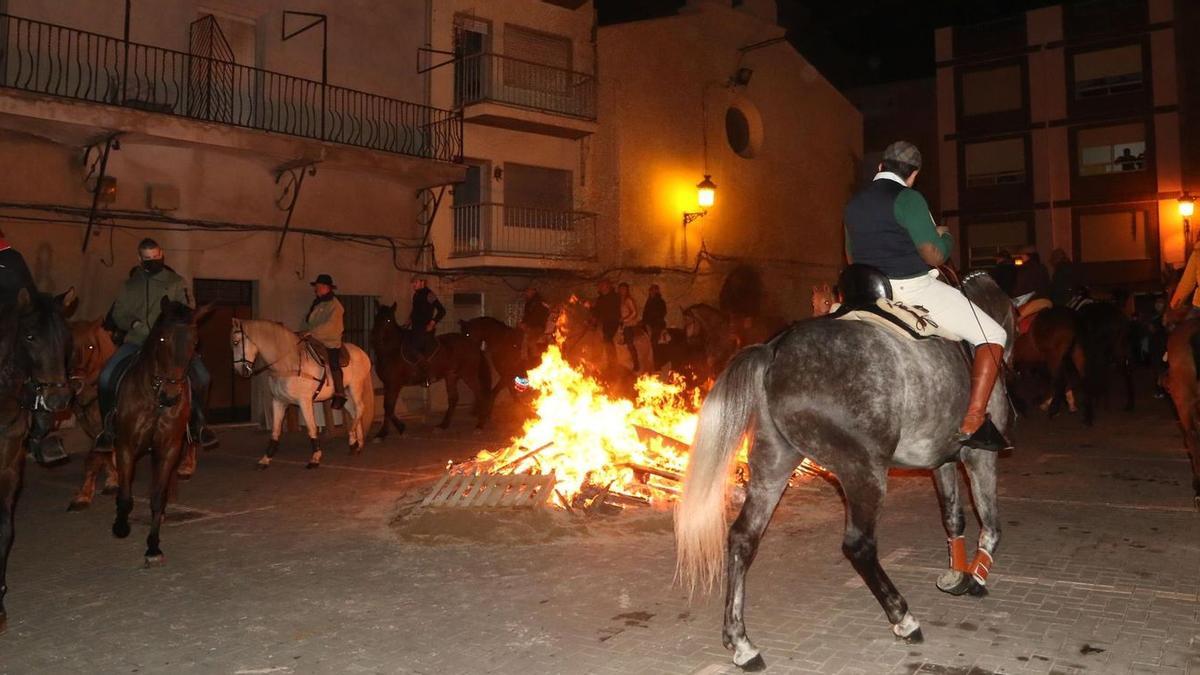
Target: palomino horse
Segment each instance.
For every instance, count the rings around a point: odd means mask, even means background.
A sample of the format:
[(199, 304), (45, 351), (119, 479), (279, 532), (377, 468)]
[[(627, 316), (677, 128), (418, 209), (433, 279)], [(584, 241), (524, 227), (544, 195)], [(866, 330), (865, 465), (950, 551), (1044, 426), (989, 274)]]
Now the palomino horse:
[(67, 409), (71, 399), (66, 357), (70, 349), (70, 335), (61, 311), (74, 292), (72, 288), (66, 294), (52, 298), (21, 289), (14, 305), (0, 306), (0, 635), (7, 630), (7, 617), (4, 605), (7, 563), (14, 536), (14, 508), (22, 477), (26, 452), (23, 444), (28, 430), (31, 411), (52, 413)]
[[(875, 529), (883, 505), (889, 465), (933, 470), (953, 562), (936, 583), (945, 593), (981, 595), (1000, 536), (996, 488), (997, 453), (965, 448), (953, 439), (969, 399), (970, 363), (960, 343), (937, 339), (915, 341), (864, 322), (821, 319), (799, 322), (767, 344), (744, 348), (723, 372), (703, 404), (685, 478), (684, 495), (676, 513), (677, 574), (687, 587), (709, 589), (724, 575), (727, 581), (723, 643), (734, 650), (734, 664), (746, 669), (763, 668), (763, 658), (747, 636), (743, 613), (746, 596), (745, 577), (761, 538), (794, 469), (807, 457), (836, 476), (844, 495), (846, 518), (843, 552), (884, 609), (895, 636), (910, 642), (921, 641), (920, 625), (884, 571), (877, 556)], [(965, 294), (1013, 334), (1012, 304), (990, 277), (978, 273), (963, 280)], [(731, 465), (746, 434), (753, 441), (749, 453), (750, 476), (744, 504), (726, 539), (726, 492)], [(957, 464), (965, 465), (981, 530), (974, 562), (967, 564)], [(998, 383), (988, 404), (991, 417), (1005, 431), (1011, 419), (1003, 383)]]
[(151, 525), (144, 556), (147, 567), (160, 564), (165, 560), (160, 545), (160, 531), (178, 465), (183, 456), (191, 405), (191, 390), (187, 373), (196, 345), (197, 325), (212, 309), (208, 306), (197, 310), (162, 297), (160, 315), (117, 386), (117, 403), (113, 412), (114, 450), (119, 480), (119, 489), (116, 501), (116, 516), (111, 532), (118, 538), (128, 537), (131, 531), (129, 518), (133, 505), (132, 488), (137, 461), (145, 454), (150, 454), (153, 468), (150, 499)]
[(514, 398), (518, 398), (515, 378), (524, 375), (531, 364), (525, 362), (522, 352), (523, 336), (522, 332), (495, 318), (485, 316), (459, 322), (462, 335), (478, 345), (500, 377), (500, 381), (492, 388), (491, 395), (494, 399), (502, 389), (507, 389)]
[[(469, 387), (475, 399), (476, 428), (482, 428), (489, 421), (491, 412), (491, 374), (489, 365), (481, 352), (479, 343), (457, 333), (437, 335), (438, 348), (428, 360), (428, 375), (430, 383), (444, 379), (448, 403), (446, 412), (438, 427), (442, 429), (448, 428), (459, 399), (458, 384), (460, 379)], [(395, 315), (396, 304), (378, 306), (370, 342), (378, 360), (376, 371), (384, 385), (385, 419), (375, 439), (380, 440), (386, 437), (389, 420), (401, 435), (407, 427), (395, 416), (395, 406), (403, 386), (423, 386), (416, 363), (417, 355), (409, 353), (407, 329), (397, 326)]]
[[(306, 468), (313, 469), (319, 467), (323, 455), (314, 412), (314, 403), (331, 400), (333, 392), (333, 383), (324, 366), (315, 359), (306, 345), (295, 332), (278, 322), (234, 318), (232, 322), (230, 337), (234, 371), (245, 377), (252, 377), (263, 372), (267, 372), (272, 401), (272, 431), (268, 447), (256, 465), (261, 469), (267, 469), (278, 449), (286, 410), (289, 405), (299, 405), (310, 441), (311, 455)], [(349, 354), (349, 363), (342, 369), (347, 400), (344, 413), (349, 417), (346, 425), (351, 454), (360, 454), (373, 419), (374, 391), (371, 375), (371, 362), (367, 354), (356, 345), (346, 343), (345, 348)], [(260, 357), (266, 364), (255, 369), (254, 364)]]
[(1177, 324), (1168, 337), (1167, 354), (1168, 362), (1167, 387), (1175, 407), (1187, 450), (1190, 456), (1193, 476), (1194, 505), (1200, 512), (1200, 398), (1198, 392), (1197, 357), (1200, 353), (1200, 319), (1189, 319)]
[[(109, 333), (102, 326), (101, 319), (70, 322), (73, 347), (71, 362), (71, 379), (76, 390), (73, 406), (74, 415), (80, 427), (93, 441), (103, 428), (98, 397), (98, 377), (104, 365), (117, 349)], [(106, 476), (103, 493), (110, 494), (117, 490), (118, 484), (114, 453), (88, 453), (84, 463), (84, 480), (67, 509), (73, 511), (87, 508), (92, 502), (99, 473), (104, 469)]]

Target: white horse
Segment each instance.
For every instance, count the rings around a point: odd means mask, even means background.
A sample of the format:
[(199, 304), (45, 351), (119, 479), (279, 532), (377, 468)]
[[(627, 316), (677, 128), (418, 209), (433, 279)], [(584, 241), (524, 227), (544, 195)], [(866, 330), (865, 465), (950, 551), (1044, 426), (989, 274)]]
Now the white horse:
[[(310, 439), (312, 454), (306, 468), (318, 468), (322, 455), (314, 413), (314, 403), (329, 400), (333, 392), (332, 377), (327, 374), (322, 378), (324, 367), (311, 356), (298, 335), (284, 325), (270, 321), (233, 319), (230, 338), (234, 371), (247, 378), (267, 371), (272, 395), (272, 426), (271, 439), (265, 454), (258, 462), (258, 468), (266, 469), (278, 448), (286, 407), (291, 404), (299, 405)], [(347, 401), (344, 412), (348, 417), (347, 427), (351, 454), (360, 454), (373, 419), (374, 391), (371, 375), (372, 364), (367, 354), (356, 345), (348, 344), (349, 364), (342, 369)], [(254, 363), (260, 357), (266, 364), (255, 370)]]

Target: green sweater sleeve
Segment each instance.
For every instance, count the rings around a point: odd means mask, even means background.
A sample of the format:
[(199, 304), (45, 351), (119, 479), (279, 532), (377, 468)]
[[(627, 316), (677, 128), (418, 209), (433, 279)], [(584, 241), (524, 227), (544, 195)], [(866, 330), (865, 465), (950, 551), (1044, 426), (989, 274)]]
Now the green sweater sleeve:
[(896, 219), (909, 233), (915, 245), (930, 244), (936, 246), (943, 255), (948, 258), (952, 249), (953, 242), (950, 234), (939, 235), (936, 230), (936, 226), (927, 203), (918, 191), (911, 189), (905, 189), (897, 197), (894, 204), (894, 215)]

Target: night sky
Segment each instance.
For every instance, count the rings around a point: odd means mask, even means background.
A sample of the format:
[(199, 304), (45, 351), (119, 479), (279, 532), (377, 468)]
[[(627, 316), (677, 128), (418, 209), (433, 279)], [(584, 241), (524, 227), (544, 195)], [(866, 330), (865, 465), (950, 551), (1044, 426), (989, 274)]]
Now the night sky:
[[(940, 26), (981, 22), (1012, 15), (1036, 7), (1058, 4), (1063, 0), (778, 0), (780, 22), (788, 31), (790, 41), (835, 85), (842, 88), (930, 76), (934, 73), (933, 31)], [(596, 0), (600, 23), (604, 24), (669, 15), (685, 4), (684, 0)]]

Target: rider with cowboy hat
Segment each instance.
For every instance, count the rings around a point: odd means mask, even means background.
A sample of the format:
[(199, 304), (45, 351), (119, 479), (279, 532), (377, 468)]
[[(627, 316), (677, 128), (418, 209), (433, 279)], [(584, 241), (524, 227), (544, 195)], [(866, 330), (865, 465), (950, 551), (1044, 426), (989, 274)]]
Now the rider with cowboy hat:
[(948, 261), (953, 242), (948, 228), (936, 224), (922, 195), (912, 188), (922, 165), (921, 154), (916, 146), (904, 140), (888, 145), (872, 183), (854, 195), (844, 211), (847, 256), (850, 262), (872, 266), (889, 278), (894, 300), (909, 306), (921, 306), (929, 311), (929, 318), (944, 331), (970, 343), (974, 348), (969, 404), (959, 427), (956, 439), (965, 446), (998, 451), (1009, 447), (987, 415), (987, 407), (1004, 358), (1004, 348), (1008, 337), (1005, 329), (954, 287), (939, 280), (936, 267)]
[[(148, 336), (161, 311), (161, 298), (192, 306), (184, 278), (166, 265), (162, 248), (155, 240), (146, 237), (138, 245), (139, 266), (134, 267), (104, 320), (104, 327), (114, 334), (114, 342), (122, 343), (104, 366), (98, 380), (99, 399), (105, 427), (96, 440), (96, 448), (101, 451), (111, 450), (113, 441), (111, 412), (115, 409), (117, 388), (121, 376)], [(208, 449), (218, 444), (216, 437), (206, 426), (204, 408), (211, 377), (197, 350), (190, 364), (188, 374), (192, 392), (192, 401), (189, 431), (192, 438)]]
[(344, 308), (334, 293), (336, 286), (329, 274), (319, 274), (314, 281), (310, 282), (315, 295), (304, 321), (301, 337), (320, 344), (328, 351), (326, 360), (334, 387), (331, 406), (335, 410), (342, 409), (346, 401), (340, 357), (344, 327)]

